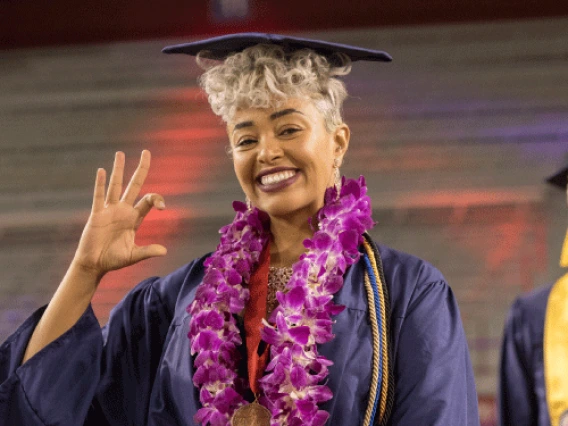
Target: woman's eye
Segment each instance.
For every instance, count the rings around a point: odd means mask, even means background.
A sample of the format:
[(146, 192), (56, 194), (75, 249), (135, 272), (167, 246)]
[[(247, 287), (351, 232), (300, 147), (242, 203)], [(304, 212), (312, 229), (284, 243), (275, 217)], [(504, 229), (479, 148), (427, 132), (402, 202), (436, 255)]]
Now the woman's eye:
[(285, 128), (287, 129), (282, 130), (280, 134), (284, 136), (291, 135), (301, 130), (297, 128)]
[(245, 147), (256, 142), (256, 140), (254, 139), (243, 139), (239, 141), (238, 141), (236, 145), (238, 147)]

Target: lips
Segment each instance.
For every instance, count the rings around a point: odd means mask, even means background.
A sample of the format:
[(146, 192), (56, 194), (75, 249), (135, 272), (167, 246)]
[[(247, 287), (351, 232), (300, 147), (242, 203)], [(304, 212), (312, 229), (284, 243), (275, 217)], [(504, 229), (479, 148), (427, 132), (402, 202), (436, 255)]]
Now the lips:
[(287, 170), (285, 171), (284, 171), (262, 176), (260, 179), (261, 184), (265, 185), (269, 185), (276, 184), (280, 182), (290, 178), (296, 174), (296, 171), (291, 170)]
[(299, 175), (298, 169), (288, 168), (274, 168), (261, 172), (257, 177), (257, 183), (260, 189), (265, 192), (271, 192), (278, 191), (292, 184), (298, 179)]

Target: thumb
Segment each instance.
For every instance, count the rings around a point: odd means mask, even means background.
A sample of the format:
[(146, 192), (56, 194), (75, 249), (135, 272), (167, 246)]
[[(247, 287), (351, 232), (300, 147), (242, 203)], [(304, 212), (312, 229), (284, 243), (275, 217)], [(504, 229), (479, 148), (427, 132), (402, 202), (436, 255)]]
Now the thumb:
[(150, 258), (155, 257), (165, 256), (167, 253), (167, 249), (163, 246), (159, 244), (153, 244), (145, 246), (138, 246), (133, 249), (132, 258), (134, 263)]

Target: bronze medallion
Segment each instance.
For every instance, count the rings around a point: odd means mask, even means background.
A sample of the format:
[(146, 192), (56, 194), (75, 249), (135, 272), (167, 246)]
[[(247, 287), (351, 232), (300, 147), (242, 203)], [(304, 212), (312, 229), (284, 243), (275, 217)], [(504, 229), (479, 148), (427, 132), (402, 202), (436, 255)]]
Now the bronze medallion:
[(255, 401), (252, 403), (241, 407), (235, 411), (231, 420), (231, 426), (270, 426), (271, 414), (269, 410)]

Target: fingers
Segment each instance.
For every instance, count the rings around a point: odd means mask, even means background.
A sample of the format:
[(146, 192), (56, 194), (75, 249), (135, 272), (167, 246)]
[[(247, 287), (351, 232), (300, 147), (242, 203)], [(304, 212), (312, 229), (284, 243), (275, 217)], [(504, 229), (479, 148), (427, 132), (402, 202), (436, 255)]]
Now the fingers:
[[(149, 150), (143, 150), (141, 156), (140, 161), (121, 200), (127, 203), (133, 204), (147, 176), (150, 164), (151, 156)], [(114, 204), (119, 202), (122, 189), (125, 161), (125, 157), (124, 153), (119, 151), (115, 154), (115, 159), (106, 197), (106, 204)], [(104, 193), (105, 194), (106, 171), (103, 169), (98, 169), (95, 184), (92, 211), (95, 212), (101, 211), (104, 207), (105, 203)], [(147, 194), (134, 206), (139, 212), (141, 218), (146, 216), (153, 206), (161, 210), (165, 209), (165, 205), (163, 197), (158, 194)]]
[(152, 244), (147, 246), (135, 247), (132, 253), (132, 257), (133, 263), (135, 263), (149, 258), (163, 256), (167, 254), (167, 250), (164, 246), (157, 244)]
[(106, 171), (100, 167), (97, 171), (95, 184), (94, 191), (92, 207), (92, 212), (95, 213), (102, 210), (104, 207), (105, 197), (105, 193)]
[(149, 194), (146, 194), (143, 198), (139, 200), (135, 207), (139, 212), (140, 217), (143, 218), (147, 215), (152, 208), (155, 207), (160, 210), (165, 210), (165, 205), (164, 198), (158, 194), (153, 193)]
[(106, 201), (107, 204), (114, 204), (119, 201), (122, 190), (123, 177), (124, 171), (125, 157), (124, 153), (120, 151), (115, 154), (115, 158), (112, 173), (110, 178)]
[(143, 150), (141, 156), (140, 161), (126, 189), (122, 198), (123, 201), (132, 205), (136, 199), (140, 192), (142, 186), (147, 176), (149, 170), (151, 157), (149, 150)]

